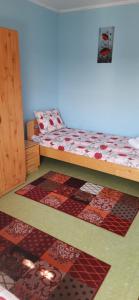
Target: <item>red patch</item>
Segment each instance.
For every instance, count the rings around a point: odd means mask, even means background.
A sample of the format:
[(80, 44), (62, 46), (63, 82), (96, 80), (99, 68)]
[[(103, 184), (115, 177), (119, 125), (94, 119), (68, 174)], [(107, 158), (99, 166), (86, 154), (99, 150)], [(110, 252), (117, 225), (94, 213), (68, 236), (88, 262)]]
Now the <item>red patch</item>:
[(132, 149), (132, 147), (128, 146), (124, 146), (124, 148), (128, 149)]
[(102, 150), (106, 150), (107, 148), (107, 146), (105, 145), (100, 145), (100, 149)]
[(57, 117), (57, 120), (60, 125), (61, 123), (61, 121), (59, 117)]
[(101, 159), (102, 158), (102, 154), (98, 152), (96, 153), (95, 153), (94, 157), (97, 159)]
[(123, 153), (119, 153), (118, 155), (124, 157), (128, 156), (127, 155)]
[(104, 57), (110, 54), (111, 53), (111, 49), (107, 48), (103, 48), (100, 52), (100, 55)]
[(59, 145), (58, 150), (64, 151), (64, 146), (60, 146)]
[(110, 39), (109, 38), (108, 34), (104, 33), (102, 35), (102, 39), (106, 41)]
[(43, 116), (41, 116), (40, 118), (42, 121), (43, 117)]
[(39, 124), (40, 129), (44, 129), (44, 124), (42, 123)]
[(80, 149), (84, 149), (86, 147), (80, 146), (77, 147)]
[(49, 119), (50, 125), (53, 126), (54, 124), (53, 120), (51, 119)]
[(65, 141), (70, 141), (72, 139), (69, 138), (65, 138)]

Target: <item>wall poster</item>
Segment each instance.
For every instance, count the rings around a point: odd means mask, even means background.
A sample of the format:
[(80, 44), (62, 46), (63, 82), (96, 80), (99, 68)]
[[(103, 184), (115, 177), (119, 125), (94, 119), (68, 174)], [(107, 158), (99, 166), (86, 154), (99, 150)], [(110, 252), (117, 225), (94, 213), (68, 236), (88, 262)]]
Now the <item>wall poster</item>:
[(114, 29), (116, 29), (112, 26), (113, 27), (107, 27), (99, 28), (99, 33), (98, 50), (98, 55), (97, 62), (100, 63), (111, 63), (112, 61), (113, 42), (114, 38)]

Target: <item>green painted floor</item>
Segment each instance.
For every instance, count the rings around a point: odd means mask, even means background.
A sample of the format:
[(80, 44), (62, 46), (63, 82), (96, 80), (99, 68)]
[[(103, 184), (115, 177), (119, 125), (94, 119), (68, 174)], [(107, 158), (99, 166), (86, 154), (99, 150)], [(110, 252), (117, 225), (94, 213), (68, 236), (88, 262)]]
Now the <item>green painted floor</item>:
[[(139, 214), (135, 219), (126, 236), (122, 237), (103, 229), (68, 215), (46, 206), (40, 204), (36, 202), (15, 194), (14, 191), (6, 195), (0, 199), (0, 210), (20, 219), (29, 224), (45, 232), (45, 231), (53, 236), (66, 242), (110, 264), (111, 268), (106, 278), (96, 296), (94, 300), (138, 300), (139, 294)], [(139, 196), (139, 183), (136, 183), (89, 170), (68, 164), (49, 159), (43, 159), (41, 166), (38, 171), (35, 172), (28, 177), (26, 184), (41, 176), (50, 170), (57, 171), (95, 183), (114, 188), (121, 191), (137, 196)]]

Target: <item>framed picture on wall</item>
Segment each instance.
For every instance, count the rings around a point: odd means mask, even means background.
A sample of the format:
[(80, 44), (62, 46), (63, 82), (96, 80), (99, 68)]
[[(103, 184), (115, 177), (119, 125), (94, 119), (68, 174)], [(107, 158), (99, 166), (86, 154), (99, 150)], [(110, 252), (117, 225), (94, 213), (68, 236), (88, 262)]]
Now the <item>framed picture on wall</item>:
[(105, 27), (99, 28), (99, 32), (98, 49), (98, 53), (97, 62), (100, 63), (111, 63), (112, 61), (113, 44), (114, 36), (114, 29), (116, 29), (112, 26), (113, 27)]

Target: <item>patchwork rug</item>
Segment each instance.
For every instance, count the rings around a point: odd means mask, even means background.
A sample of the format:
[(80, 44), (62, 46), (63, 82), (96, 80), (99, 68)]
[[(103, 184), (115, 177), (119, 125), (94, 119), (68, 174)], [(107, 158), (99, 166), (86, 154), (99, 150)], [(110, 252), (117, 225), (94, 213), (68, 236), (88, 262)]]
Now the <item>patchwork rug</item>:
[[(0, 212), (0, 285), (11, 292), (14, 295), (21, 300), (73, 300), (92, 300), (95, 296), (111, 266), (53, 237), (26, 224), (21, 221), (10, 216), (4, 213)], [(12, 296), (9, 298), (2, 298), (9, 300), (13, 299)]]
[(139, 210), (139, 198), (125, 194), (121, 192), (108, 188), (104, 187), (62, 174), (50, 171), (46, 174), (40, 178), (29, 184), (15, 193), (22, 195), (28, 198), (52, 207), (58, 210), (71, 215), (78, 218), (113, 232), (122, 236), (126, 234), (135, 217)]

